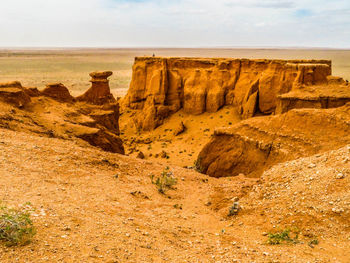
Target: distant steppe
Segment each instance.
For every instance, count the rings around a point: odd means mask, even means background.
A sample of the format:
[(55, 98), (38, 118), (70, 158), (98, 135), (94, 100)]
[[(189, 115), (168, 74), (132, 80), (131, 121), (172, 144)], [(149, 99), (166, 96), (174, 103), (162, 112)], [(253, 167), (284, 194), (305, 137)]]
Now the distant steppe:
[(23, 86), (43, 88), (47, 83), (54, 82), (62, 82), (69, 88), (73, 95), (79, 95), (90, 86), (88, 73), (97, 70), (110, 70), (114, 72), (110, 83), (112, 91), (116, 96), (122, 96), (126, 94), (130, 82), (134, 57), (146, 55), (167, 56), (206, 57), (260, 58), (278, 59), (330, 59), (333, 63), (333, 75), (342, 77), (350, 81), (350, 50), (318, 49), (246, 49), (238, 48), (186, 49), (150, 49), (138, 49), (52, 49), (48, 50), (32, 49), (0, 49), (0, 82), (16, 80), (21, 81)]

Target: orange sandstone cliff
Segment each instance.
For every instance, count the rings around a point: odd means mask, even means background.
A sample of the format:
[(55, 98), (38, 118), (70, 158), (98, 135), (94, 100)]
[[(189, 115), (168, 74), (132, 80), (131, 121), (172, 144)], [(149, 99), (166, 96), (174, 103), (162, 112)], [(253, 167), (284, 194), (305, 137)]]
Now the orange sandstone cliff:
[(331, 74), (331, 61), (325, 60), (260, 60), (213, 58), (168, 58), (146, 57), (135, 57), (132, 79), (128, 93), (123, 100), (123, 106), (128, 108), (141, 110), (135, 117), (136, 126), (140, 129), (151, 130), (162, 124), (164, 119), (173, 113), (181, 109), (190, 114), (200, 114), (204, 112), (215, 112), (225, 105), (231, 105), (238, 106), (240, 113), (244, 119), (253, 116), (257, 113), (268, 114), (274, 113), (279, 100), (279, 95), (307, 86), (321, 85), (328, 84), (328, 79)]

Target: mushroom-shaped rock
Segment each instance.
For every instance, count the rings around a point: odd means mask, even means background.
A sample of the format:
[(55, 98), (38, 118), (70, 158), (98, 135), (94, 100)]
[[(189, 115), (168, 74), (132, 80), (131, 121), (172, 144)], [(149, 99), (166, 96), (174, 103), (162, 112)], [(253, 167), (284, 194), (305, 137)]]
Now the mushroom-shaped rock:
[(68, 89), (61, 83), (50, 83), (52, 84), (48, 84), (44, 90), (42, 92), (43, 95), (49, 97), (50, 97), (56, 100), (64, 102), (70, 102), (74, 101), (74, 99), (70, 94)]
[(88, 90), (82, 95), (76, 98), (78, 99), (76, 100), (83, 101), (93, 104), (101, 105), (107, 103), (112, 103), (116, 102), (115, 98), (113, 96), (110, 91), (108, 76), (109, 78), (113, 73), (110, 71), (104, 71), (102, 72), (93, 72), (89, 74), (92, 77), (90, 81), (92, 84), (91, 88)]
[(31, 100), (29, 96), (25, 91), (20, 82), (16, 81), (5, 83), (0, 83), (0, 100), (5, 101), (3, 102), (9, 103), (15, 106), (20, 108), (25, 106), (31, 102)]
[(107, 80), (108, 82), (107, 78), (111, 76), (114, 73), (111, 71), (99, 71), (95, 72), (91, 72), (89, 75), (93, 78), (91, 79), (100, 80)]

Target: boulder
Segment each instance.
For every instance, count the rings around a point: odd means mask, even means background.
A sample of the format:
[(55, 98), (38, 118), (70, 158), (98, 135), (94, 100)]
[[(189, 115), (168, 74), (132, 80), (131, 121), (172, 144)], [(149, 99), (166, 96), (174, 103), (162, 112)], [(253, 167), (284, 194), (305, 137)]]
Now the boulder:
[(174, 131), (174, 135), (177, 136), (183, 133), (186, 129), (186, 128), (183, 122), (181, 121), (175, 129)]
[(136, 157), (137, 158), (142, 159), (146, 158), (145, 157), (142, 151), (139, 151)]

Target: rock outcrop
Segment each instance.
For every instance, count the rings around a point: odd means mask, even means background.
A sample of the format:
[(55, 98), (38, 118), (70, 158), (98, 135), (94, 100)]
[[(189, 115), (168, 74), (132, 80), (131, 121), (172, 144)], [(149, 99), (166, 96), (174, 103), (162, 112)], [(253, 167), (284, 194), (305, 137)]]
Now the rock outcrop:
[(102, 108), (96, 109), (95, 108), (90, 112), (88, 114), (96, 123), (97, 124), (102, 126), (106, 128), (110, 131), (117, 135), (121, 134), (120, 133), (118, 119), (119, 121), (119, 104), (111, 104), (109, 108), (105, 109)]
[(112, 94), (111, 94), (110, 90), (108, 77), (109, 77), (114, 73), (110, 71), (104, 71), (102, 72), (94, 72), (90, 73), (91, 79), (90, 81), (92, 84), (91, 88), (88, 90), (82, 95), (78, 97), (77, 98), (78, 101), (84, 101), (93, 104), (102, 105), (108, 103), (115, 103), (116, 101)]
[(0, 83), (0, 100), (1, 100), (7, 103), (14, 105), (15, 107), (22, 108), (29, 104), (31, 100), (30, 96), (26, 93), (25, 88), (22, 87), (21, 83), (17, 81), (13, 81), (13, 82), (4, 83)]
[(197, 162), (197, 166), (202, 172), (214, 177), (236, 176), (241, 173), (253, 176), (260, 176), (264, 170), (277, 163), (302, 157), (310, 156), (314, 154), (339, 148), (350, 143), (350, 102), (343, 107), (332, 109), (294, 109), (284, 114), (251, 118), (243, 121), (230, 128), (223, 128), (215, 130), (214, 135), (210, 142), (203, 148), (198, 157)]
[(61, 83), (51, 83), (53, 84), (48, 84), (45, 89), (40, 93), (45, 96), (50, 97), (59, 101), (66, 102), (73, 102), (74, 100), (74, 99), (70, 94), (68, 88), (66, 87)]
[(318, 86), (308, 86), (293, 90), (291, 92), (279, 95), (277, 101), (276, 114), (284, 113), (292, 109), (303, 108), (309, 108), (324, 109), (340, 107), (344, 105), (350, 101), (350, 85), (344, 81), (338, 82), (333, 82), (334, 78), (330, 78), (328, 85)]
[(119, 105), (109, 91), (108, 82), (101, 80), (102, 86), (96, 86), (97, 80), (106, 78), (111, 75), (111, 72), (89, 74), (95, 78), (92, 88), (80, 97), (83, 102), (86, 98), (86, 103), (75, 103), (76, 99), (71, 96), (68, 89), (61, 83), (48, 84), (46, 88), (41, 92), (35, 88), (29, 89), (22, 87), (21, 83), (16, 81), (8, 83), (0, 84), (0, 127), (54, 137), (69, 139), (74, 138), (80, 138), (92, 145), (111, 152), (125, 154), (124, 150), (123, 143), (119, 136)]
[(78, 134), (76, 136), (88, 142), (92, 145), (100, 148), (104, 150), (105, 151), (116, 153), (125, 154), (122, 140), (116, 135), (108, 131), (109, 130), (92, 128), (84, 131), (84, 133)]
[(173, 113), (181, 109), (190, 114), (200, 114), (204, 112), (215, 112), (225, 105), (236, 105), (244, 118), (252, 117), (257, 112), (268, 114), (274, 113), (277, 105), (279, 95), (287, 93), (304, 85), (321, 85), (328, 83), (327, 77), (331, 76), (331, 61), (325, 60), (258, 60), (214, 58), (174, 58), (136, 57), (134, 62), (132, 79), (128, 93), (123, 100), (123, 107), (140, 110), (134, 119), (138, 129), (151, 130), (162, 124), (164, 119)]

